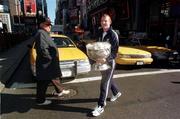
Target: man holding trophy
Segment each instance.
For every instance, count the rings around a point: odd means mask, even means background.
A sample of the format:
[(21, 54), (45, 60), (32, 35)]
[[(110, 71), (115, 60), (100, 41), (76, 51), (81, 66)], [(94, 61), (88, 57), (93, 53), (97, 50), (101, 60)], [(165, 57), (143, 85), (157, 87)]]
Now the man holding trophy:
[[(93, 117), (94, 116), (98, 116), (104, 112), (104, 108), (106, 105), (106, 101), (108, 94), (109, 89), (111, 89), (113, 95), (112, 96), (110, 100), (111, 102), (115, 101), (119, 96), (120, 98), (121, 94), (113, 80), (113, 75), (115, 68), (115, 59), (118, 51), (119, 43), (119, 39), (117, 33), (112, 29), (111, 25), (112, 21), (110, 16), (107, 14), (103, 14), (101, 18), (101, 25), (102, 29), (99, 30), (98, 34), (98, 38), (96, 44), (99, 49), (102, 49), (102, 44), (105, 52), (100, 53), (96, 53), (100, 55), (99, 57), (101, 57), (101, 55), (107, 56), (109, 57), (102, 58), (98, 58), (94, 61), (96, 61), (96, 64), (103, 64), (102, 66), (100, 67), (98, 67), (101, 72), (102, 76), (100, 87), (100, 94), (98, 102), (98, 104), (92, 112)], [(104, 65), (104, 64), (108, 64), (110, 66)], [(110, 44), (110, 48), (109, 46), (108, 44)], [(105, 55), (108, 54), (109, 52), (109, 55)], [(87, 49), (88, 51), (88, 48)]]

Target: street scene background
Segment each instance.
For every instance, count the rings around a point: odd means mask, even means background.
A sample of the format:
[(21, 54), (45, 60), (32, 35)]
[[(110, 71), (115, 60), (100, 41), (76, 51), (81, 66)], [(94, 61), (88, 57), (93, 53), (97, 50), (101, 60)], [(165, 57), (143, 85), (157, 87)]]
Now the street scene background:
[[(57, 118), (62, 119), (87, 119), (91, 118), (106, 119), (180, 119), (180, 106), (179, 102), (180, 98), (180, 54), (180, 33), (179, 28), (180, 4), (179, 0), (103, 0), (55, 0), (54, 11), (49, 12), (49, 6), (51, 6), (51, 0), (0, 0), (0, 68), (1, 114), (0, 119), (53, 119)], [(124, 65), (117, 63), (114, 75), (114, 79), (123, 95), (114, 102), (110, 102), (111, 92), (108, 93), (107, 106), (104, 113), (98, 117), (92, 117), (91, 112), (97, 104), (100, 89), (99, 88), (101, 77), (100, 71), (91, 71), (85, 74), (81, 74), (74, 77), (61, 79), (63, 85), (70, 89), (71, 94), (60, 97), (56, 97), (52, 96), (53, 86), (54, 85), (50, 84), (47, 91), (47, 98), (53, 101), (52, 105), (41, 106), (37, 106), (35, 101), (36, 91), (36, 78), (32, 75), (30, 59), (30, 47), (33, 43), (33, 37), (38, 29), (38, 22), (41, 17), (49, 17), (51, 13), (54, 14), (52, 29), (51, 34), (62, 34), (69, 37), (79, 49), (87, 56), (86, 47), (87, 44), (95, 41), (98, 30), (100, 26), (100, 18), (103, 13), (108, 13), (112, 18), (112, 26), (118, 34), (120, 41), (129, 40), (133, 41), (138, 40), (145, 39), (145, 43), (150, 42), (153, 46), (157, 46), (157, 51), (153, 52), (146, 49), (152, 55), (153, 62), (147, 65), (141, 61), (131, 64), (125, 64), (128, 62), (120, 62)], [(167, 56), (165, 62), (155, 59), (159, 56)], [(141, 57), (145, 54), (137, 55), (129, 55), (122, 55), (120, 56), (133, 57)], [(162, 49), (167, 49), (164, 53)], [(135, 47), (140, 48), (140, 45)], [(129, 52), (128, 49), (125, 53)]]

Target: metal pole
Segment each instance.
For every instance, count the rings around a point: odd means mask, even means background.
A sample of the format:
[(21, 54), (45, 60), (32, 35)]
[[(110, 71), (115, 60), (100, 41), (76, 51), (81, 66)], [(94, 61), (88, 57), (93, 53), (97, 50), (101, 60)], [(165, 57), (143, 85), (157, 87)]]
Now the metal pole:
[(140, 4), (140, 0), (136, 0), (136, 4), (134, 5), (136, 5), (135, 10), (135, 19), (134, 26), (134, 30), (138, 30), (138, 26), (139, 18), (139, 9), (140, 5), (138, 4)]
[(42, 4), (42, 14), (44, 17), (44, 0), (41, 0)]
[(18, 22), (20, 25), (20, 8), (19, 10), (20, 5), (20, 1), (18, 0), (16, 0), (16, 4), (18, 15)]
[(176, 46), (177, 40), (178, 31), (178, 27), (179, 21), (177, 17), (175, 20), (174, 35), (173, 42), (173, 47)]
[(67, 9), (63, 9), (63, 33), (67, 32), (66, 31), (66, 13)]

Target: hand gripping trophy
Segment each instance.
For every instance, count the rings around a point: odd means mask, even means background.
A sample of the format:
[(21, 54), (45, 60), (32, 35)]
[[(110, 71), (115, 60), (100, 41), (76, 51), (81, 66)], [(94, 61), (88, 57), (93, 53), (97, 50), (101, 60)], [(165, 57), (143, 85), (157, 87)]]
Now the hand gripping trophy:
[[(100, 59), (106, 61), (106, 58), (110, 55), (111, 49), (111, 44), (107, 42), (97, 42), (93, 43), (90, 43), (86, 45), (87, 53), (87, 54), (89, 57), (91, 59), (95, 61), (99, 60)], [(105, 62), (106, 63), (99, 63), (97, 62), (93, 64), (92, 67), (94, 70), (103, 71), (101, 70), (106, 70), (111, 67)]]

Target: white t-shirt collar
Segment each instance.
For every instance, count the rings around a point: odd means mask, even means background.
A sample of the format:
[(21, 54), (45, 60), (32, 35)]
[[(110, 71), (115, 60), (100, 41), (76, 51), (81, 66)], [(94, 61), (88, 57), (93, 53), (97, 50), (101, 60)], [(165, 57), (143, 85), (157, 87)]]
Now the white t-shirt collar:
[(102, 40), (102, 42), (104, 38), (107, 33), (108, 32), (103, 32)]

